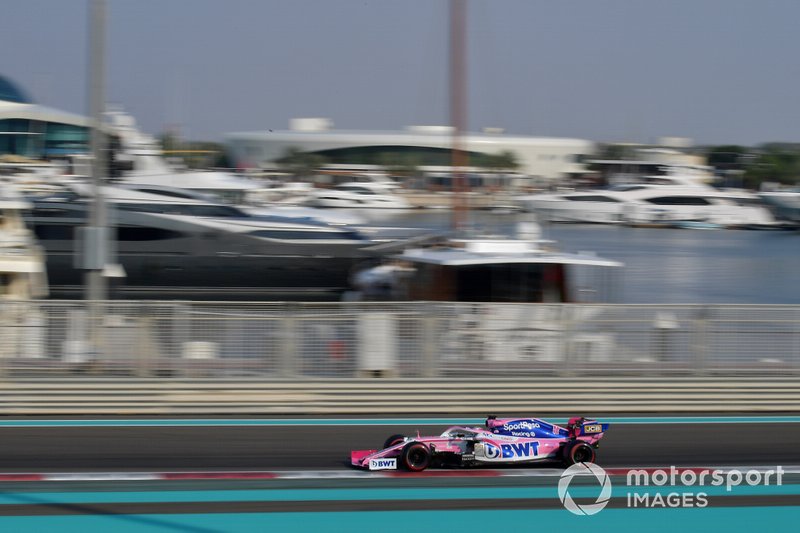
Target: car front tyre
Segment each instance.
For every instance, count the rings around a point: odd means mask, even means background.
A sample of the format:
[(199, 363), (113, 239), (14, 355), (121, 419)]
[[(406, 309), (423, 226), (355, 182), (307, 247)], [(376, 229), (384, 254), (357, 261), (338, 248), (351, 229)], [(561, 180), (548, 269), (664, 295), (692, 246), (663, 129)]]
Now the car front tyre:
[(430, 465), (432, 457), (431, 451), (425, 444), (418, 442), (410, 442), (403, 447), (400, 458), (400, 465), (406, 470), (413, 472), (418, 472), (422, 471)]

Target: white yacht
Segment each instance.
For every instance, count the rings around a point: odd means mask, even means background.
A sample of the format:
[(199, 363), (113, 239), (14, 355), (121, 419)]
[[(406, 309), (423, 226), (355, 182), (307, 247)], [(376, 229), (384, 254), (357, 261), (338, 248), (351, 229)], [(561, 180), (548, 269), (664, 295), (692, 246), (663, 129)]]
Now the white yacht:
[(800, 224), (800, 188), (790, 188), (788, 189), (780, 189), (768, 191), (763, 191), (758, 193), (759, 197), (767, 204), (778, 219)]
[(697, 181), (691, 176), (656, 176), (638, 183), (616, 185), (609, 188), (550, 194), (534, 194), (519, 199), (527, 211), (535, 212), (544, 220), (554, 222), (596, 223), (642, 225), (669, 225), (690, 222), (701, 222), (722, 227), (733, 227), (766, 226), (775, 224), (775, 219), (756, 194), (745, 191), (717, 189)]
[[(255, 215), (226, 204), (212, 202), (206, 199), (150, 194), (117, 187), (104, 187), (103, 191), (111, 210), (111, 225), (115, 230), (116, 263), (122, 266), (125, 276), (114, 290), (118, 296), (129, 297), (235, 299), (259, 299), (283, 293), (334, 294), (347, 288), (350, 272), (363, 261), (376, 255), (370, 248), (384, 242), (375, 242), (349, 226), (334, 225), (311, 219), (273, 215)], [(53, 295), (57, 297), (73, 297), (81, 293), (83, 272), (75, 267), (76, 241), (74, 237), (77, 228), (85, 225), (91, 198), (91, 189), (85, 185), (73, 185), (60, 191), (31, 198), (33, 206), (26, 218), (47, 252), (47, 266)]]
[(259, 181), (225, 172), (211, 171), (178, 170), (169, 165), (157, 140), (139, 130), (133, 117), (119, 110), (105, 113), (109, 128), (118, 139), (119, 145), (115, 151), (115, 159), (122, 168), (118, 181), (123, 184), (142, 187), (152, 185), (186, 189), (211, 196), (218, 201), (236, 205), (246, 203), (248, 195), (260, 190), (263, 186)]
[(435, 245), (406, 248), (402, 253), (391, 257), (391, 261), (376, 267), (358, 272), (352, 280), (359, 298), (370, 299), (481, 302), (570, 302), (609, 301), (613, 299), (614, 277), (613, 272), (623, 266), (620, 262), (603, 258), (591, 253), (567, 253), (556, 250), (552, 241), (540, 239), (540, 226), (534, 222), (523, 222), (518, 225), (518, 233), (515, 237), (489, 236), (449, 239)]
[(42, 249), (36, 241), (33, 234), (26, 226), (23, 216), (24, 211), (31, 208), (31, 204), (18, 194), (14, 187), (9, 184), (0, 184), (0, 300), (25, 300), (45, 297), (48, 293), (48, 286), (45, 268), (45, 257)]
[(315, 191), (310, 183), (260, 180), (218, 171), (190, 171), (174, 169), (167, 162), (157, 141), (150, 136), (138, 131), (134, 118), (120, 111), (106, 113), (112, 129), (119, 137), (120, 143), (117, 159), (127, 162), (129, 167), (115, 185), (141, 192), (185, 198), (199, 198), (214, 202), (231, 204), (250, 214), (260, 216), (277, 216), (302, 219), (300, 223), (311, 220), (330, 224), (347, 225), (364, 224), (364, 220), (354, 215), (336, 213), (303, 205)]
[(408, 209), (412, 207), (406, 199), (393, 192), (391, 188), (375, 182), (346, 182), (329, 189), (315, 189), (304, 204), (313, 207), (338, 208), (349, 208)]

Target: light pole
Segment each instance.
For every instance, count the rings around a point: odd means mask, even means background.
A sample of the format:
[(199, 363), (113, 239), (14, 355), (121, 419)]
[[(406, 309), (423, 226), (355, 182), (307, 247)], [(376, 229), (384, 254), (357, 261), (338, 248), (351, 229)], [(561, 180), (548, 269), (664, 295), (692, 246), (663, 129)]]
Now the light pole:
[(453, 204), (452, 209), (452, 229), (457, 232), (464, 229), (466, 212), (468, 208), (466, 204), (466, 194), (467, 188), (465, 175), (467, 163), (467, 157), (462, 137), (466, 128), (466, 114), (467, 110), (466, 95), (466, 6), (466, 0), (450, 0), (449, 7), (450, 28), (449, 37), (449, 75), (450, 119), (453, 130), (451, 152), (453, 172), (451, 182)]
[(92, 155), (92, 201), (89, 213), (88, 225), (80, 229), (80, 240), (82, 247), (80, 261), (80, 267), (85, 270), (85, 296), (89, 313), (88, 328), (89, 346), (87, 356), (94, 359), (103, 351), (104, 339), (102, 320), (104, 313), (103, 302), (107, 297), (107, 281), (104, 273), (108, 262), (108, 212), (102, 188), (103, 178), (107, 172), (105, 165), (105, 153), (106, 141), (102, 127), (105, 96), (104, 85), (105, 49), (105, 17), (106, 7), (105, 0), (91, 0), (89, 22), (90, 41), (89, 46), (90, 64), (88, 76), (88, 95), (90, 114), (90, 143)]
[(106, 173), (105, 162), (105, 153), (106, 141), (102, 127), (105, 96), (104, 85), (105, 53), (105, 25), (106, 7), (105, 0), (91, 0), (90, 17), (90, 62), (89, 77), (90, 141), (92, 156), (92, 192), (93, 200), (90, 207), (88, 225), (83, 230), (83, 268), (87, 271), (85, 298), (93, 302), (105, 300), (107, 296), (107, 282), (103, 272), (108, 262), (108, 212), (102, 188), (103, 177)]

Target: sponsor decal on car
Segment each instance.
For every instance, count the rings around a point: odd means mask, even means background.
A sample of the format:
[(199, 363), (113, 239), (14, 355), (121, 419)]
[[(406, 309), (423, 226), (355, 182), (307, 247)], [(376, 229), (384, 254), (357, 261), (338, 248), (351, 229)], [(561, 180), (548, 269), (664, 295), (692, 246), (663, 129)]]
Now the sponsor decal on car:
[(583, 430), (584, 434), (597, 433), (603, 432), (602, 431), (602, 425), (600, 424), (593, 424), (589, 425), (585, 425), (583, 426)]
[(505, 443), (498, 445), (487, 443), (484, 444), (484, 457), (489, 460), (511, 461), (527, 459), (538, 456), (539, 441), (515, 443)]
[(503, 430), (507, 431), (522, 430), (531, 430), (538, 429), (542, 426), (538, 422), (534, 422), (527, 420), (518, 420), (503, 424)]
[(512, 431), (511, 434), (512, 437), (521, 437), (534, 438), (538, 436), (535, 432), (521, 431)]
[(369, 463), (369, 470), (397, 470), (397, 458), (382, 458), (380, 459), (371, 459)]

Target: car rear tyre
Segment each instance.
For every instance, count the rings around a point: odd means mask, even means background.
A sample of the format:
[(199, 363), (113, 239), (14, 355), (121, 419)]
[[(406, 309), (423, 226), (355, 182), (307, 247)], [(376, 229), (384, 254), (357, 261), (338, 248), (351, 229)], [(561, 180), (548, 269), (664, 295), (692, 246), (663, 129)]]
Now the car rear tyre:
[(563, 461), (566, 466), (570, 466), (579, 463), (594, 462), (596, 458), (596, 453), (594, 448), (590, 445), (581, 441), (575, 441), (570, 443), (564, 448), (563, 455)]
[(429, 466), (432, 456), (430, 449), (425, 444), (418, 442), (410, 442), (404, 446), (400, 458), (400, 465), (406, 470), (413, 472), (418, 472), (422, 471)]
[(405, 436), (401, 434), (393, 434), (385, 440), (382, 450), (396, 445), (405, 440)]

